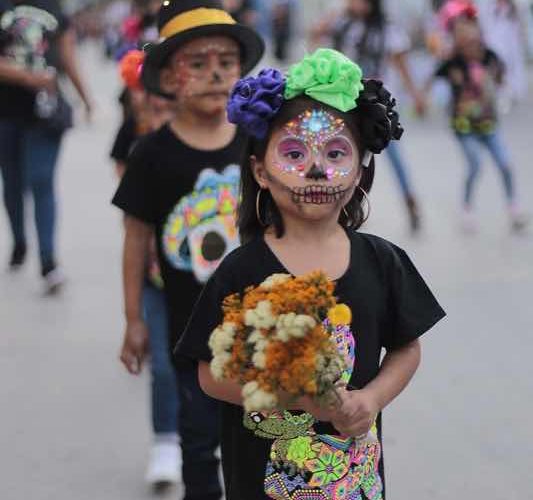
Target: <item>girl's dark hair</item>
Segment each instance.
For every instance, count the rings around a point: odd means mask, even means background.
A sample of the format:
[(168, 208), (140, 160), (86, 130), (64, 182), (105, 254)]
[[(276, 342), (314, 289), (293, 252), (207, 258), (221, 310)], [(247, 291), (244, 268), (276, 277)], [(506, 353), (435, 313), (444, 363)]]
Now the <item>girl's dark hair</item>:
[[(270, 137), (272, 133), (306, 110), (315, 109), (325, 109), (333, 115), (343, 119), (354, 138), (362, 160), (362, 156), (369, 146), (363, 139), (362, 132), (365, 128), (365, 114), (358, 112), (359, 108), (349, 113), (344, 113), (307, 97), (299, 97), (285, 102), (271, 123), (266, 139), (262, 140), (250, 138), (242, 164), (241, 185), (241, 201), (238, 211), (238, 224), (241, 240), (246, 242), (263, 233), (264, 227), (262, 223), (273, 226), (278, 237), (283, 236), (284, 230), (282, 217), (269, 191), (264, 190), (260, 196), (259, 212), (262, 220), (258, 220), (256, 203), (260, 187), (254, 177), (251, 161), (253, 155), (259, 162), (264, 160)], [(346, 205), (339, 218), (339, 222), (344, 228), (351, 227), (358, 229), (366, 219), (363, 205), (364, 195), (362, 189), (367, 193), (371, 190), (374, 178), (375, 163), (373, 158), (370, 165), (362, 170), (362, 175), (359, 183), (360, 189), (356, 189), (352, 197)]]

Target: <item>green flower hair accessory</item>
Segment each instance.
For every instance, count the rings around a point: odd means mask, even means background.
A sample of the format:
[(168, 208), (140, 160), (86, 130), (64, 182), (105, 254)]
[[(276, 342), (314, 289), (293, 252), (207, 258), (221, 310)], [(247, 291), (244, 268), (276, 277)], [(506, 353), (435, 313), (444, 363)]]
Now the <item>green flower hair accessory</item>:
[(332, 49), (321, 48), (289, 68), (284, 96), (288, 100), (304, 94), (315, 100), (328, 105), (342, 112), (347, 112), (357, 108), (357, 100), (364, 87), (362, 80), (362, 71), (360, 67), (341, 53)]

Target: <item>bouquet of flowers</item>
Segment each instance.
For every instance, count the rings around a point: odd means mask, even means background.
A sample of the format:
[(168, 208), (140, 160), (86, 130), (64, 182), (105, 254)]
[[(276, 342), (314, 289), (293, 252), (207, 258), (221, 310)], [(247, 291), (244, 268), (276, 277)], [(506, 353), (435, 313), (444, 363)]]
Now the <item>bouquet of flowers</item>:
[(350, 332), (351, 316), (350, 308), (343, 304), (338, 304), (334, 295), (334, 284), (321, 272), (316, 272), (298, 278), (283, 274), (272, 275), (259, 286), (246, 289), (243, 295), (235, 294), (226, 298), (223, 303), (224, 321), (211, 335), (209, 343), (213, 356), (210, 368), (215, 379), (219, 381), (228, 380), (237, 382), (243, 386), (242, 394), (246, 412), (267, 411), (284, 406), (291, 401), (303, 396), (310, 396), (319, 402), (328, 403), (335, 394), (335, 387), (339, 382), (347, 384), (351, 376), (355, 354), (355, 343)]

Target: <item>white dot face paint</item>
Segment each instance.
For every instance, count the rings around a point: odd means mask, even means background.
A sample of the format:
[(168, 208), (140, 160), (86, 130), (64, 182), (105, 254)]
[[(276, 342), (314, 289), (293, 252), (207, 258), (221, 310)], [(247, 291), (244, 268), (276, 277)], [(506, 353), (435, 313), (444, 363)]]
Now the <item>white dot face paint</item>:
[(329, 181), (346, 177), (355, 169), (355, 147), (352, 140), (347, 136), (345, 122), (341, 118), (337, 118), (323, 110), (308, 110), (289, 122), (284, 128), (285, 133), (280, 139), (276, 147), (276, 158), (275, 165), (281, 172), (303, 178), (320, 173), (319, 177)]

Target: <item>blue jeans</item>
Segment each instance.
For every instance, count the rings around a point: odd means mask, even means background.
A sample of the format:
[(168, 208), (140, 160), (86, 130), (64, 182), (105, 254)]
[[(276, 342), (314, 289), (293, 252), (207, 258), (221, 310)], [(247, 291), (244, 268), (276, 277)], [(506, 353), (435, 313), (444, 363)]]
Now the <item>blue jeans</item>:
[(511, 204), (515, 198), (514, 184), (510, 158), (506, 147), (501, 138), (499, 133), (496, 131), (490, 134), (455, 134), (461, 146), (467, 163), (467, 173), (465, 181), (464, 196), (464, 202), (467, 207), (471, 206), (472, 202), (474, 187), (480, 173), (481, 167), (481, 155), (483, 146), (488, 150), (500, 172), (505, 193), (508, 203)]
[(220, 439), (219, 403), (206, 395), (199, 385), (197, 367), (191, 367), (190, 369), (178, 369), (178, 384), (181, 403), (180, 407), (179, 432), (181, 439), (183, 463), (183, 479), (185, 486), (185, 500), (219, 500), (222, 496), (222, 490), (219, 477), (219, 460), (216, 454)]
[(34, 214), (38, 238), (41, 264), (44, 268), (54, 262), (55, 252), (56, 201), (54, 187), (54, 175), (61, 142), (61, 135), (52, 135), (40, 126), (18, 123), (12, 120), (0, 120), (0, 167), (2, 172), (4, 201), (10, 224), (14, 244), (26, 246), (26, 239), (24, 217), (24, 195), (26, 190), (30, 190), (33, 196), (34, 204)]
[(407, 168), (400, 147), (397, 142), (391, 141), (385, 150), (392, 166), (401, 189), (402, 195), (406, 198), (413, 196), (413, 191), (407, 171)]
[(144, 316), (149, 332), (149, 337), (151, 356), (151, 380), (152, 422), (154, 434), (171, 434), (177, 432), (177, 419), (179, 408), (178, 391), (175, 370), (171, 362), (169, 345), (167, 309), (164, 292), (147, 283), (143, 290), (143, 304)]

